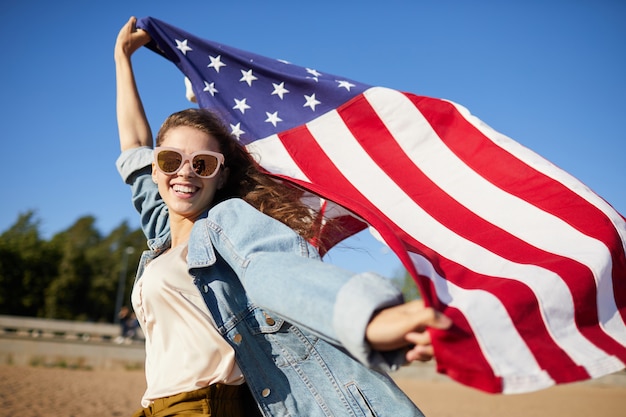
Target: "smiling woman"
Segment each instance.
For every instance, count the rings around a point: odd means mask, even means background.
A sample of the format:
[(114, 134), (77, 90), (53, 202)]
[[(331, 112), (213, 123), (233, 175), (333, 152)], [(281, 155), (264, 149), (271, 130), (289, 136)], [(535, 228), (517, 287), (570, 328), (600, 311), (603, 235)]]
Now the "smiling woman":
[[(213, 202), (215, 193), (222, 188), (227, 179), (229, 168), (221, 169), (225, 157), (219, 152), (221, 148), (217, 140), (208, 133), (186, 125), (187, 117), (196, 119), (205, 116), (199, 112), (188, 111), (184, 116), (181, 112), (171, 118), (178, 120), (179, 125), (167, 120), (157, 139), (158, 146), (154, 151), (155, 161), (152, 173), (153, 180), (158, 185), (159, 193), (169, 210), (170, 227), (174, 230), (173, 236), (182, 236), (183, 241), (187, 240), (190, 229), (195, 221)], [(214, 161), (213, 168), (210, 173), (198, 169), (199, 163), (210, 158)], [(176, 246), (180, 243), (173, 240), (172, 245)], [(192, 159), (186, 156), (192, 154)]]
[(410, 361), (428, 361), (434, 353), (428, 328), (448, 328), (451, 320), (416, 300), (405, 304), (400, 291), (387, 278), (371, 273), (356, 274), (322, 262), (317, 248), (310, 243), (315, 235), (320, 217), (301, 202), (301, 192), (270, 178), (213, 113), (203, 109), (185, 109), (169, 116), (158, 131), (154, 152), (150, 130), (136, 87), (130, 59), (133, 52), (150, 40), (147, 33), (136, 29), (134, 17), (119, 32), (115, 50), (117, 85), (117, 113), (122, 153), (117, 162), (119, 173), (130, 187), (150, 249), (142, 257), (132, 295), (132, 304), (146, 339), (146, 389), (136, 416), (189, 414), (228, 417), (263, 415), (357, 415), (422, 416), (421, 412), (386, 373)]

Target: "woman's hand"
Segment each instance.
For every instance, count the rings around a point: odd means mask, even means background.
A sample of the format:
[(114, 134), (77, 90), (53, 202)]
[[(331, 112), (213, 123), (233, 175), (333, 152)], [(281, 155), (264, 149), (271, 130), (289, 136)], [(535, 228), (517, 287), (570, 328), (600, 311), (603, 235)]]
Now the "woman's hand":
[(147, 31), (136, 29), (136, 18), (132, 16), (119, 32), (116, 41), (114, 52), (116, 75), (116, 110), (120, 144), (121, 151), (143, 146), (152, 147), (153, 138), (150, 128), (136, 84), (131, 61), (131, 55), (138, 49), (150, 41), (150, 37)]
[(114, 51), (116, 59), (123, 58), (128, 58), (138, 49), (146, 44), (151, 40), (150, 36), (146, 31), (136, 28), (136, 23), (137, 19), (135, 17), (131, 17), (125, 25), (121, 29), (118, 34)]
[(407, 347), (406, 360), (411, 361), (427, 361), (433, 358), (434, 352), (428, 328), (447, 329), (452, 325), (452, 321), (447, 317), (431, 308), (426, 308), (421, 300), (417, 300), (384, 309), (374, 315), (366, 330), (366, 338), (373, 349), (381, 351), (388, 351)]

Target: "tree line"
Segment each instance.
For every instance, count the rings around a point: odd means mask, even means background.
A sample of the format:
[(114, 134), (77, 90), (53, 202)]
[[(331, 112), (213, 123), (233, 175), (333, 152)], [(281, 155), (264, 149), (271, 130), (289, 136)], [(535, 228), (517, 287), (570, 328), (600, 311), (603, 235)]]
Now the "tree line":
[(0, 314), (84, 321), (105, 322), (114, 321), (119, 282), (123, 281), (123, 303), (129, 304), (130, 292), (141, 253), (146, 247), (146, 240), (140, 228), (132, 230), (125, 221), (107, 235), (102, 235), (95, 227), (95, 218), (91, 216), (81, 217), (67, 229), (56, 234), (49, 241), (42, 238), (39, 229), (40, 223), (33, 211), (20, 214), (14, 224), (0, 235)]
[[(39, 230), (40, 220), (30, 211), (20, 215), (15, 223), (0, 235), (0, 314), (83, 321), (104, 322), (113, 322), (116, 315), (120, 295), (123, 304), (128, 305), (137, 265), (142, 251), (147, 248), (145, 238), (140, 228), (132, 230), (125, 221), (107, 235), (102, 235), (95, 227), (95, 218), (91, 216), (81, 217), (66, 230), (58, 233), (48, 240), (42, 238)], [(393, 280), (401, 286), (407, 300), (419, 297), (416, 286), (407, 272), (403, 271)], [(122, 281), (122, 291), (117, 290)]]

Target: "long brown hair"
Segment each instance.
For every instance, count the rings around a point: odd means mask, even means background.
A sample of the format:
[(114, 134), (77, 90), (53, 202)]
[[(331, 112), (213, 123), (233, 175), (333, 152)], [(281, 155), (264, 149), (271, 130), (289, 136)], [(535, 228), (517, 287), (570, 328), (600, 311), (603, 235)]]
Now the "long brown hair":
[(238, 197), (246, 201), (262, 212), (284, 223), (308, 240), (312, 239), (317, 236), (318, 214), (309, 207), (302, 203), (301, 199), (303, 192), (297, 188), (274, 179), (261, 167), (247, 151), (229, 132), (219, 117), (207, 109), (191, 108), (174, 113), (167, 118), (160, 128), (156, 138), (157, 147), (161, 145), (167, 132), (174, 127), (185, 126), (194, 128), (206, 133), (216, 139), (225, 158), (225, 167), (229, 170), (226, 181), (222, 187), (218, 190), (212, 203), (214, 205), (229, 198)]

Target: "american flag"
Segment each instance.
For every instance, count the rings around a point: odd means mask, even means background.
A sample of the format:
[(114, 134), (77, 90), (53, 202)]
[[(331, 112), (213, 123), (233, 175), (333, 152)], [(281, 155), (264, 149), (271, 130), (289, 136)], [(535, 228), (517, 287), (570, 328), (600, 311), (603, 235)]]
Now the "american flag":
[[(523, 393), (559, 384), (595, 378), (624, 369), (626, 358), (626, 219), (579, 181), (520, 144), (490, 128), (458, 104), (363, 83), (237, 49), (197, 37), (149, 16), (136, 25), (149, 32), (153, 40), (148, 46), (175, 64), (189, 81), (199, 106), (214, 110), (224, 118), (233, 133), (268, 171), (319, 196), (328, 216), (344, 219), (348, 235), (370, 225), (397, 255), (417, 283), (426, 302), (451, 317), (456, 325), (448, 331), (432, 330), (438, 371), (468, 386), (492, 393)], [(331, 243), (345, 237), (326, 237)]]

